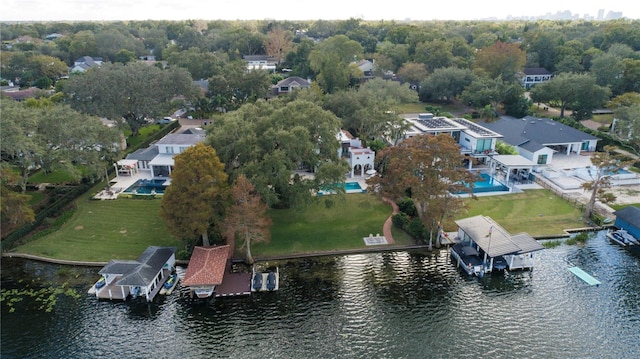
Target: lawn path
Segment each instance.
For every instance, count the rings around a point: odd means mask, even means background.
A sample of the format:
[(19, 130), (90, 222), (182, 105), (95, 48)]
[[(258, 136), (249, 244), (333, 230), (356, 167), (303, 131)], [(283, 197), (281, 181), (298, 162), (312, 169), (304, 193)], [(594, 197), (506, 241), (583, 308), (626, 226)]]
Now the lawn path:
[(393, 238), (392, 232), (391, 229), (393, 224), (392, 219), (393, 215), (397, 214), (399, 211), (397, 204), (393, 201), (386, 198), (383, 198), (384, 201), (391, 205), (392, 209), (392, 214), (388, 217), (383, 226), (383, 234), (388, 244), (394, 244), (395, 242)]

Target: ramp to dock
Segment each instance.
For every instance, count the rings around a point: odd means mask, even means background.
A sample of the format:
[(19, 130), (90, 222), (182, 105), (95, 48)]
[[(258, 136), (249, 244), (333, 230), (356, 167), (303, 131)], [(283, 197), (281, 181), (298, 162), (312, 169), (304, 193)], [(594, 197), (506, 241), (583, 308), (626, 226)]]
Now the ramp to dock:
[(592, 285), (598, 286), (602, 283), (596, 279), (577, 266), (572, 267), (568, 268), (568, 270), (588, 284), (592, 286), (594, 286)]

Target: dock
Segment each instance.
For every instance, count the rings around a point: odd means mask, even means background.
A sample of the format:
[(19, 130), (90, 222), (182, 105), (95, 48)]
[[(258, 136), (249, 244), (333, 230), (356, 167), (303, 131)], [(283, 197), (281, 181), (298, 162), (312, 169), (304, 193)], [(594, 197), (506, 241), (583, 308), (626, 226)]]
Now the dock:
[(576, 266), (567, 269), (579, 278), (591, 286), (596, 285), (594, 286), (598, 286), (602, 283), (590, 275), (580, 268)]
[(251, 285), (252, 273), (231, 273), (227, 272), (224, 276), (222, 283), (215, 288), (215, 297), (228, 297), (250, 295), (251, 293)]

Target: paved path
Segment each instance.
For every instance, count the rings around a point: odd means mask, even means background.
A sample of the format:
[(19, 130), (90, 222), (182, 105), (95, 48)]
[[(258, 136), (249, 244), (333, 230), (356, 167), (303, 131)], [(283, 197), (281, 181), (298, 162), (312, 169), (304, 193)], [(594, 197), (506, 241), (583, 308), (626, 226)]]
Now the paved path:
[(392, 209), (392, 214), (388, 217), (383, 226), (383, 234), (388, 244), (394, 244), (395, 242), (393, 238), (392, 231), (391, 231), (393, 224), (392, 219), (393, 215), (397, 214), (399, 211), (397, 204), (393, 201), (386, 198), (382, 198), (384, 199), (382, 200), (391, 205)]

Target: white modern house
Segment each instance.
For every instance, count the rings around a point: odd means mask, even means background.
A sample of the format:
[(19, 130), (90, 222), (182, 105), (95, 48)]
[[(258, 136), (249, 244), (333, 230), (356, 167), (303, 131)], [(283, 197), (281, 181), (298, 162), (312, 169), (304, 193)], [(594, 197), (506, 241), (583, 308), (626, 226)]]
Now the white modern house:
[[(451, 135), (460, 147), (461, 153), (471, 157), (478, 163), (486, 163), (489, 157), (496, 154), (495, 149), (497, 141), (503, 137), (500, 133), (487, 128), (465, 119), (461, 118), (450, 119), (445, 117), (435, 117), (430, 114), (420, 114), (417, 118), (408, 116), (405, 120), (409, 126), (403, 137), (405, 139), (419, 135), (429, 134), (434, 135), (445, 133)], [(474, 161), (467, 162), (470, 169)]]
[(124, 163), (130, 165), (135, 161), (136, 171), (150, 171), (151, 179), (156, 179), (163, 178), (168, 179), (173, 169), (174, 163), (174, 156), (183, 152), (188, 148), (197, 144), (205, 140), (205, 131), (200, 129), (200, 130), (169, 134), (161, 139), (154, 143), (150, 147), (138, 150), (128, 155)]
[(501, 134), (505, 142), (515, 147), (519, 154), (538, 165), (551, 164), (554, 153), (572, 154), (579, 154), (583, 151), (595, 151), (597, 142), (601, 139), (551, 119), (528, 116), (521, 119), (517, 119), (509, 117), (503, 117), (493, 122), (480, 124), (484, 127)]

